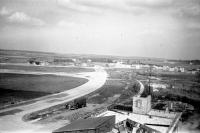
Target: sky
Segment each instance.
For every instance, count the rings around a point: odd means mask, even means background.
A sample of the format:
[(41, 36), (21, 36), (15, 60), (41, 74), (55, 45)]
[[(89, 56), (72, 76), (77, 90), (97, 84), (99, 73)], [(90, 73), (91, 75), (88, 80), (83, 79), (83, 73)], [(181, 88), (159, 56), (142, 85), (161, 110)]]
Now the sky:
[(173, 59), (200, 59), (200, 0), (0, 0), (0, 49), (7, 49), (39, 51), (62, 53), (89, 54), (111, 55), (151, 57)]

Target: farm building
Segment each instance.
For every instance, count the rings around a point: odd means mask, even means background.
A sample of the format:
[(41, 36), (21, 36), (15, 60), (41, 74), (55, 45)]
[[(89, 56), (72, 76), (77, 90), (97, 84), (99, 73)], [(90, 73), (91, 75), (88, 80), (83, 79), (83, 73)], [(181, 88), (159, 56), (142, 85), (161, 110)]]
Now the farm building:
[(58, 129), (52, 132), (55, 133), (81, 133), (79, 132), (84, 133), (103, 133), (110, 132), (113, 128), (115, 125), (115, 116), (106, 116), (104, 117), (99, 117), (84, 119), (80, 119), (71, 123), (71, 124), (65, 126)]

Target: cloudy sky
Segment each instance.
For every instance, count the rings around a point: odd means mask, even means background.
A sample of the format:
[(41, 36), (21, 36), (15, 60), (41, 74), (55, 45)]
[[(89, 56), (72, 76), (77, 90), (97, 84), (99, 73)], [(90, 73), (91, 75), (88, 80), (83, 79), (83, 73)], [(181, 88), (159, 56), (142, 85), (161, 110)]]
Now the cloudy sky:
[(28, 50), (67, 53), (96, 54), (110, 55), (133, 56), (153, 57), (177, 59), (200, 59), (200, 0), (0, 0), (0, 49), (11, 49)]

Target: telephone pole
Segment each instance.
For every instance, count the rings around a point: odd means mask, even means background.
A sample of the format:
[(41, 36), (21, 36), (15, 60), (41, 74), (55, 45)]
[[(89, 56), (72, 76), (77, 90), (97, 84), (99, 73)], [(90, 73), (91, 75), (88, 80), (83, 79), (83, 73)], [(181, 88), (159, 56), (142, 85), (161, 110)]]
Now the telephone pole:
[(149, 77), (148, 75), (149, 83), (149, 89), (148, 87), (149, 91), (149, 95), (151, 95), (151, 82), (152, 70), (152, 66), (153, 65), (149, 64), (150, 68), (149, 66)]

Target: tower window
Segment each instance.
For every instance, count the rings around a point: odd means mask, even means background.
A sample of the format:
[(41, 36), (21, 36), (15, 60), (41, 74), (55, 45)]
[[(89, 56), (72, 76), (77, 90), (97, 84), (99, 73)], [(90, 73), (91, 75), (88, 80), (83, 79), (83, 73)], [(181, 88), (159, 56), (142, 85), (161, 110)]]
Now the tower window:
[(136, 105), (135, 106), (139, 108), (143, 107), (142, 106), (142, 100), (139, 99), (135, 101)]

